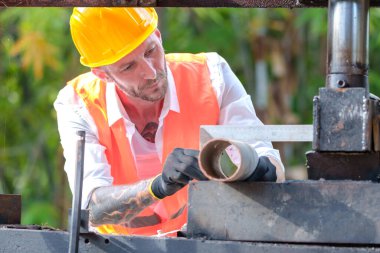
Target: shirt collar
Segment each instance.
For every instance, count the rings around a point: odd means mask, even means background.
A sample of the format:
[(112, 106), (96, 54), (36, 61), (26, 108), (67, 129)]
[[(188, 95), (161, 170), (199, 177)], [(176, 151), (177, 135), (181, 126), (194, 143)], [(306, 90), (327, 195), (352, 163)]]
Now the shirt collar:
[[(131, 121), (124, 108), (118, 95), (117, 94), (115, 85), (112, 81), (106, 84), (106, 101), (108, 121), (109, 126), (111, 126), (120, 119), (125, 118), (127, 123), (134, 125)], [(176, 89), (175, 82), (171, 71), (168, 65), (167, 67), (167, 71), (168, 87), (167, 91), (165, 95), (163, 107), (161, 112), (160, 119), (165, 117), (169, 111), (173, 111), (179, 113), (180, 111), (178, 99)]]

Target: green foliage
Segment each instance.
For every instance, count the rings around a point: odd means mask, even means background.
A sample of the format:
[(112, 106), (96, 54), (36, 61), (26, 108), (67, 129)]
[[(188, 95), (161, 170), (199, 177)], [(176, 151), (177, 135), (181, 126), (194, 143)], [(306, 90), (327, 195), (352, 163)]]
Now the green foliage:
[(233, 175), (233, 173), (235, 173), (238, 167), (231, 159), (227, 152), (226, 151), (222, 151), (219, 162), (221, 170), (226, 177), (229, 177)]
[[(67, 207), (71, 205), (63, 165), (62, 151), (60, 147), (55, 115), (52, 105), (59, 90), (69, 80), (87, 69), (79, 65), (79, 58), (71, 40), (68, 23), (71, 9), (59, 8), (0, 8), (0, 181), (0, 193), (22, 193), (23, 205), (23, 223), (29, 224), (33, 223), (53, 226), (64, 227), (67, 217)], [(260, 61), (265, 61), (268, 67), (266, 74), (268, 80), (269, 94), (259, 94), (269, 97), (268, 105), (260, 115), (267, 123), (287, 124), (291, 123), (312, 124), (312, 99), (318, 92), (318, 88), (324, 86), (326, 54), (327, 24), (327, 9), (230, 9), (226, 8), (210, 9), (170, 8), (160, 10), (160, 29), (162, 33), (166, 52), (217, 52), (225, 58), (252, 96), (254, 103), (256, 94), (255, 65)], [(373, 8), (370, 14), (370, 66), (369, 77), (372, 93), (380, 94), (379, 54), (380, 46), (380, 34), (375, 30), (380, 24), (380, 10)], [(311, 147), (297, 146), (292, 155), (286, 155), (287, 163), (304, 163), (304, 151)]]
[[(26, 10), (22, 8), (10, 8), (0, 11), (1, 35), (1, 46), (0, 56), (3, 60), (0, 64), (0, 80), (2, 84), (0, 88), (0, 106), (1, 110), (0, 119), (0, 193), (17, 193), (22, 194), (23, 204), (23, 220), (32, 223), (48, 223), (55, 226), (63, 226), (64, 221), (52, 218), (52, 213), (58, 213), (57, 208), (53, 205), (55, 199), (67, 191), (67, 186), (57, 184), (62, 176), (62, 156), (55, 121), (55, 113), (52, 106), (57, 92), (65, 83), (66, 70), (70, 70), (76, 56), (68, 39), (68, 32), (67, 21), (69, 17), (69, 10), (55, 8), (49, 9), (35, 8)], [(37, 199), (43, 199), (43, 202), (32, 201)]]
[(370, 12), (370, 25), (369, 48), (370, 46), (369, 63), (370, 68), (369, 70), (369, 74), (370, 92), (380, 97), (380, 71), (379, 73), (380, 65), (380, 56), (378, 53), (380, 50), (380, 34), (377, 30), (380, 24), (380, 10), (377, 8), (372, 8)]
[(58, 228), (61, 224), (59, 223), (60, 217), (57, 208), (54, 207), (50, 201), (39, 201), (33, 198), (32, 197), (33, 202), (27, 203), (27, 211), (24, 211), (22, 215), (22, 219), (21, 223), (24, 224), (36, 224), (53, 227)]

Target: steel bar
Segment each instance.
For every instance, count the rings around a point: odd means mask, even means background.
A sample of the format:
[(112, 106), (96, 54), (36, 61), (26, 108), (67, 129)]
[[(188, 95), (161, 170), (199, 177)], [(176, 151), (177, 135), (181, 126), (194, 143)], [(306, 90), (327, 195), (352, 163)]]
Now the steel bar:
[[(233, 252), (246, 253), (279, 253), (283, 252), (296, 253), (380, 253), (380, 249), (371, 245), (361, 247), (357, 245), (346, 245), (342, 246), (334, 245), (311, 245), (276, 243), (244, 242), (208, 240), (202, 239), (168, 238), (121, 236), (103, 236), (92, 234), (87, 234), (80, 237), (79, 248), (81, 253), (102, 253), (106, 252), (131, 253), (229, 253)], [(50, 253), (67, 253), (68, 247), (68, 233), (61, 231), (44, 231), (0, 229), (0, 252), (27, 253)]]
[(219, 138), (223, 138), (233, 140), (242, 141), (246, 142), (252, 140), (264, 141), (283, 142), (311, 142), (313, 139), (313, 125), (274, 125), (254, 126), (250, 127), (234, 126), (205, 126), (201, 126), (200, 133), (200, 140), (201, 148), (208, 141), (212, 139)]
[[(257, 8), (292, 8), (315, 7), (327, 7), (328, 3), (328, 0), (180, 0), (182, 1), (176, 0), (96, 0), (98, 1), (90, 0), (0, 0), (0, 6), (7, 7), (76, 7), (74, 6), (83, 7), (121, 7), (126, 6), (130, 7), (135, 6), (169, 7), (218, 7)], [(371, 0), (370, 4), (374, 7), (380, 6), (380, 2), (376, 0)]]
[(329, 2), (328, 27), (328, 50), (326, 88), (340, 88), (361, 87), (366, 88), (368, 96), (368, 62), (369, 10), (369, 0), (332, 0)]
[(85, 131), (77, 131), (77, 135), (78, 139), (77, 141), (76, 160), (76, 166), (75, 170), (76, 170), (74, 186), (74, 191), (72, 205), (72, 210), (70, 228), (69, 253), (78, 253), (78, 245), (80, 226), (81, 201), (83, 180), (84, 153), (85, 141)]
[(0, 224), (20, 224), (21, 216), (21, 195), (9, 194), (0, 194)]
[[(80, 225), (79, 234), (85, 233), (89, 233), (89, 210), (87, 209), (84, 209), (80, 210)], [(72, 216), (72, 210), (70, 207), (68, 217), (68, 223), (69, 221), (68, 227), (71, 227), (71, 223), (72, 219), (71, 214)]]
[(188, 237), (221, 240), (298, 243), (345, 244), (380, 245), (380, 194), (380, 184), (366, 181), (295, 181), (282, 183), (242, 182), (226, 183), (210, 181), (191, 183), (189, 191)]

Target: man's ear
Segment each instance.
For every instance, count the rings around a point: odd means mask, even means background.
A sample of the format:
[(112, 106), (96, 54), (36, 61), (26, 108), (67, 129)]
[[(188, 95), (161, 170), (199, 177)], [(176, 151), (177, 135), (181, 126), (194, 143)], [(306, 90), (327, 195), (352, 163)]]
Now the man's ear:
[(162, 44), (162, 42), (161, 31), (160, 33), (159, 29), (156, 29), (154, 32), (155, 34), (159, 39)]
[(106, 72), (102, 69), (97, 67), (93, 68), (91, 68), (91, 72), (100, 79), (105, 82), (110, 81), (108, 76)]

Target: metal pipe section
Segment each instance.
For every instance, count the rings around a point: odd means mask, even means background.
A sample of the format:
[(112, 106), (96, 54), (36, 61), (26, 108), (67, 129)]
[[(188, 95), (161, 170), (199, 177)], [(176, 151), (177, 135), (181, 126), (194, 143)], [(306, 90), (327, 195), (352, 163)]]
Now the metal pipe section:
[(76, 149), (77, 147), (76, 154), (76, 170), (74, 186), (74, 191), (72, 204), (70, 228), (69, 249), (69, 253), (78, 253), (78, 246), (80, 227), (80, 222), (81, 214), (80, 216), (81, 208), (81, 203), (83, 174), (84, 160), (85, 135), (85, 131), (77, 131), (77, 135), (78, 139)]
[(366, 88), (368, 94), (369, 89), (368, 84), (368, 36), (369, 32), (368, 28), (369, 18), (369, 0), (329, 0), (328, 29), (328, 50), (326, 88), (338, 88), (361, 87)]
[(257, 153), (254, 148), (247, 143), (223, 139), (213, 139), (206, 143), (200, 152), (200, 156), (199, 160), (200, 168), (204, 175), (211, 180), (224, 182), (243, 181), (249, 177), (253, 173), (257, 166), (259, 158)]

